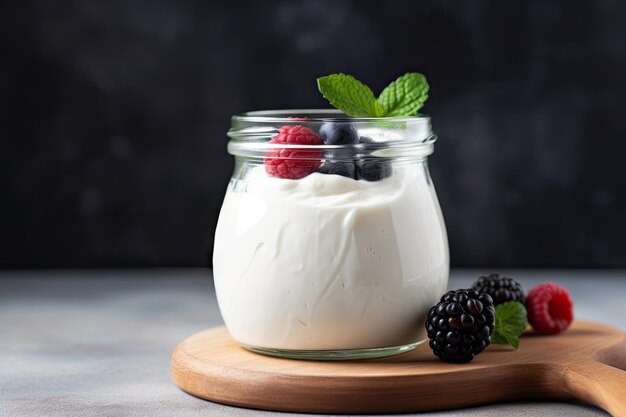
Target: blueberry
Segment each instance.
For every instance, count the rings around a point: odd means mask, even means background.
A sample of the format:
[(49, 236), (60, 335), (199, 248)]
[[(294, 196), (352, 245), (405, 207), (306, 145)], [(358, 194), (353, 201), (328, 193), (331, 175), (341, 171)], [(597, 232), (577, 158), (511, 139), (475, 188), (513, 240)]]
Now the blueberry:
[(361, 157), (370, 155), (373, 152), (378, 149), (381, 149), (385, 147), (383, 144), (375, 141), (369, 137), (365, 136), (361, 136), (358, 142), (361, 146), (361, 154), (360, 152)]
[(327, 161), (319, 168), (319, 172), (325, 174), (330, 174), (339, 175), (350, 178), (355, 179), (355, 167), (354, 163), (350, 162), (336, 161)]
[(357, 161), (357, 168), (356, 179), (363, 179), (367, 181), (378, 181), (390, 176), (392, 172), (392, 168), (390, 162), (386, 160), (375, 160), (370, 159), (366, 160), (361, 160)]
[[(378, 158), (374, 159), (370, 158), (368, 159), (359, 159), (355, 162), (357, 166), (356, 179), (363, 179), (369, 181), (377, 181), (390, 176), (392, 172), (391, 162)], [(372, 152), (383, 147), (383, 145), (366, 136), (361, 136), (359, 139), (359, 144), (365, 144), (363, 151), (362, 156), (367, 157)]]
[[(346, 123), (339, 123), (329, 122), (322, 125), (319, 131), (319, 136), (326, 145), (353, 145), (359, 142), (359, 137), (353, 125)], [(346, 149), (337, 149), (327, 150), (325, 157), (328, 160), (351, 160), (353, 156), (354, 152), (351, 148)]]
[(334, 149), (325, 151), (325, 159), (333, 161), (352, 161), (354, 152), (352, 149)]
[(326, 145), (351, 145), (355, 144), (360, 140), (356, 130), (351, 124), (345, 123), (337, 123), (329, 122), (322, 125), (319, 131), (319, 136)]

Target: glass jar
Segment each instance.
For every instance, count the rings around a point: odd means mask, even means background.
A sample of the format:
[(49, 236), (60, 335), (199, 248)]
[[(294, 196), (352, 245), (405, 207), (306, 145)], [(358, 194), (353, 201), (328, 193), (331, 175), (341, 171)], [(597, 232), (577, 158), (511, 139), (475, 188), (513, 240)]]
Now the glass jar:
[[(433, 153), (435, 139), (428, 116), (389, 118), (349, 118), (339, 111), (321, 110), (250, 111), (233, 117), (228, 150), (235, 158), (235, 168), (225, 196), (216, 231), (213, 259), (214, 282), (221, 314), (232, 337), (247, 349), (265, 354), (300, 359), (332, 360), (387, 356), (415, 348), (426, 340), (424, 323), (428, 310), (446, 290), (449, 270), (449, 252), (444, 222), (427, 166), (427, 156)], [(307, 135), (326, 137), (326, 142), (349, 142), (342, 144), (299, 144), (270, 142), (283, 126), (303, 126)]]

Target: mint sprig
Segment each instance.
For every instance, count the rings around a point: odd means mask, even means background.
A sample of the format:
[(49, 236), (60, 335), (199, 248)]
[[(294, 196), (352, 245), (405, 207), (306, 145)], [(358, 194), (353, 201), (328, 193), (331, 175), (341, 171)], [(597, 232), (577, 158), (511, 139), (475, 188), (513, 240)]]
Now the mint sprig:
[(336, 108), (353, 117), (398, 117), (415, 115), (422, 106), (428, 97), (429, 86), (424, 75), (419, 73), (411, 72), (403, 75), (391, 83), (383, 90), (377, 99), (371, 89), (351, 75), (341, 73), (324, 76), (317, 79), (318, 89), (327, 100)]
[(371, 89), (352, 76), (340, 73), (318, 78), (317, 81), (319, 89), (332, 105), (349, 115), (355, 117), (381, 117), (384, 111), (376, 99)]
[(385, 88), (379, 96), (378, 101), (385, 110), (385, 116), (390, 117), (414, 115), (421, 108), (428, 97), (429, 86), (424, 75), (419, 73), (407, 73), (394, 81)]
[(527, 311), (522, 303), (515, 301), (511, 301), (496, 306), (495, 311), (495, 328), (491, 336), (492, 343), (497, 344), (506, 344), (510, 345), (515, 349), (519, 349), (519, 337), (527, 326)]

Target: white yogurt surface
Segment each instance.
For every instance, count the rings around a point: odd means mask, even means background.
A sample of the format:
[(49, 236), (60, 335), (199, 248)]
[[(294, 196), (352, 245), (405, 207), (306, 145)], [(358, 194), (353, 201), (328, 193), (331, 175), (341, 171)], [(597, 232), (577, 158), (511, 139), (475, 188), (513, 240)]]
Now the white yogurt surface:
[(449, 259), (445, 229), (434, 190), (427, 180), (425, 169), (417, 164), (409, 166), (398, 166), (391, 177), (375, 182), (357, 181), (339, 176), (314, 173), (298, 181), (268, 177), (263, 167), (255, 167), (244, 180), (245, 192), (233, 190), (232, 183), (226, 194), (216, 231), (213, 264), (217, 298), (226, 326), (235, 340), (250, 346), (281, 349), (324, 350), (388, 347), (414, 343), (425, 338), (424, 323), (427, 311), (445, 291), (448, 279)]

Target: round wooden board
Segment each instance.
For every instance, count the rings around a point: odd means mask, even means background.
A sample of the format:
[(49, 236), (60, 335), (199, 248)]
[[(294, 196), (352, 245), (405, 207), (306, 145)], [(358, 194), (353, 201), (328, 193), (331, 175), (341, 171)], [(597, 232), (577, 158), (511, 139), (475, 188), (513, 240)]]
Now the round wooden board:
[(172, 376), (176, 384), (185, 391), (198, 397), (221, 403), (258, 409), (299, 412), (334, 413), (386, 413), (415, 412), (457, 408), (510, 400), (533, 399), (579, 400), (596, 405), (615, 415), (626, 416), (626, 371), (626, 337), (622, 331), (599, 323), (576, 321), (566, 333), (554, 336), (540, 336), (529, 331), (522, 337), (520, 350), (500, 345), (492, 345), (469, 364), (447, 364), (436, 359), (426, 345), (406, 354), (379, 359), (338, 362), (299, 361), (265, 356), (247, 351), (233, 341), (224, 326), (195, 334), (179, 344), (172, 355)]

